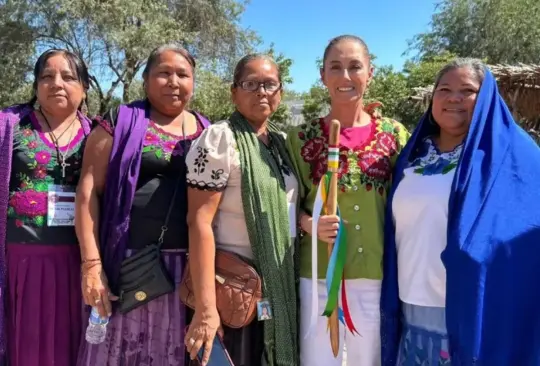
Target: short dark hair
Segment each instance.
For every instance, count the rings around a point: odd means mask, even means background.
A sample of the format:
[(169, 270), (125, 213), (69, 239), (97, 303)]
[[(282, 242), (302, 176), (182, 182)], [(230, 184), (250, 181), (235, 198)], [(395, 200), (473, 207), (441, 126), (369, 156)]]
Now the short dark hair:
[(196, 62), (192, 54), (186, 49), (180, 45), (173, 43), (168, 44), (162, 45), (152, 50), (148, 58), (143, 72), (143, 76), (147, 76), (158, 59), (163, 52), (171, 51), (176, 53), (184, 57), (191, 67), (193, 72), (196, 67)]
[(323, 58), (323, 69), (326, 62), (329, 53), (333, 47), (342, 41), (346, 41), (346, 40), (355, 42), (359, 44), (362, 48), (368, 58), (369, 62), (371, 63), (369, 50), (367, 45), (363, 39), (357, 36), (353, 35), (345, 34), (346, 35), (341, 35), (334, 38), (330, 40), (324, 51)]
[[(80, 56), (73, 52), (63, 49), (51, 49), (42, 53), (38, 58), (35, 64), (33, 74), (34, 78), (33, 83), (33, 96), (28, 104), (34, 106), (37, 100), (37, 96), (36, 94), (39, 80), (48, 61), (52, 57), (58, 55), (64, 56), (67, 61), (71, 71), (74, 73), (86, 92), (87, 92), (90, 86), (90, 80), (88, 68)], [(83, 104), (87, 101), (84, 99)]]
[(238, 62), (234, 70), (233, 79), (233, 87), (237, 86), (240, 82), (247, 64), (254, 60), (264, 60), (269, 62), (276, 66), (278, 73), (278, 78), (281, 83), (282, 81), (281, 71), (279, 66), (274, 59), (270, 56), (266, 54), (258, 53), (253, 54), (249, 54), (241, 58)]

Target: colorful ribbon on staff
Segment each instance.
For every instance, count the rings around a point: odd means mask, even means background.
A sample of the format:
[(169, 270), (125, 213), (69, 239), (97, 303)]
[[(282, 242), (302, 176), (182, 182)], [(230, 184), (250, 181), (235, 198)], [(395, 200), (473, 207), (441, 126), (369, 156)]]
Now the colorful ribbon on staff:
[[(337, 215), (340, 219), (338, 233), (329, 260), (326, 277), (327, 301), (322, 316), (330, 317), (334, 310), (338, 310), (338, 316), (340, 320), (352, 334), (358, 333), (352, 320), (347, 300), (345, 281), (343, 273), (346, 259), (347, 234), (340, 211), (338, 206)], [(312, 232), (317, 234), (318, 226), (318, 221), (323, 210), (326, 212), (326, 204), (328, 193), (328, 189), (332, 172), (337, 172), (339, 165), (339, 147), (331, 145), (328, 149), (328, 172), (324, 175), (319, 184), (313, 210), (312, 227)], [(317, 235), (312, 235), (312, 306), (310, 326), (306, 336), (316, 329), (318, 314), (318, 260), (317, 250), (318, 246)], [(338, 298), (340, 290), (341, 283), (341, 308), (338, 304)]]

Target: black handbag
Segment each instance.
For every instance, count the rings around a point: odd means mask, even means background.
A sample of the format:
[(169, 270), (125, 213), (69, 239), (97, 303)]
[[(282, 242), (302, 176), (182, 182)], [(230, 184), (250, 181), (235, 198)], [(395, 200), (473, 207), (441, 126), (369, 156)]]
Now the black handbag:
[(156, 243), (151, 244), (122, 261), (120, 270), (119, 283), (118, 287), (119, 289), (118, 312), (125, 314), (136, 308), (145, 304), (163, 295), (174, 292), (175, 288), (175, 284), (163, 262), (161, 251), (161, 247), (163, 243), (164, 235), (167, 230), (170, 217), (177, 193), (179, 180), (175, 185), (174, 193), (168, 209), (164, 224), (161, 229), (161, 233)]
[[(164, 224), (161, 229), (161, 233), (156, 243), (152, 243), (124, 260), (121, 264), (118, 289), (119, 288), (118, 312), (124, 314), (157, 298), (175, 291), (175, 284), (163, 262), (161, 250), (165, 233), (168, 229), (168, 225), (173, 206), (176, 198), (181, 175), (176, 182), (173, 195), (168, 209)], [(182, 126), (183, 141), (185, 145), (184, 153), (186, 156), (190, 146), (186, 140), (185, 125), (184, 122)]]

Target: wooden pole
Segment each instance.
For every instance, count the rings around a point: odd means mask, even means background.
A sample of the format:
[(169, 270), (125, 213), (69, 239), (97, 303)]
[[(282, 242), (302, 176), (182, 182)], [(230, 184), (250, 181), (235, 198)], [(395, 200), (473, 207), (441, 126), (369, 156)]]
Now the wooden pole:
[[(337, 212), (338, 176), (338, 169), (332, 169), (328, 169), (331, 174), (326, 205), (326, 211), (327, 215), (335, 215)], [(330, 340), (333, 353), (335, 358), (337, 358), (339, 353), (339, 322), (337, 309), (334, 310), (329, 318)], [(329, 127), (329, 146), (339, 146), (340, 128), (340, 124), (338, 120), (332, 120)], [(328, 258), (330, 259), (334, 244), (328, 244)]]

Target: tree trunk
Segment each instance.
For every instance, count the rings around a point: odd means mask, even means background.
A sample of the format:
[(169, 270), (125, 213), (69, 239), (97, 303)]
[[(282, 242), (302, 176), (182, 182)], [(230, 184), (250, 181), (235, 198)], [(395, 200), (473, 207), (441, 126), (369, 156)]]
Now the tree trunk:
[(137, 70), (136, 69), (138, 61), (133, 55), (126, 51), (126, 70), (123, 82), (124, 86), (123, 91), (123, 103), (127, 103), (131, 102), (129, 92), (130, 87), (134, 79)]

